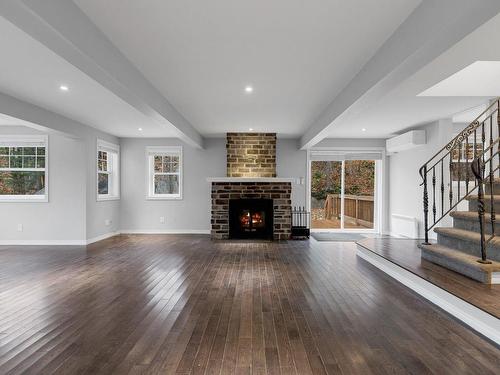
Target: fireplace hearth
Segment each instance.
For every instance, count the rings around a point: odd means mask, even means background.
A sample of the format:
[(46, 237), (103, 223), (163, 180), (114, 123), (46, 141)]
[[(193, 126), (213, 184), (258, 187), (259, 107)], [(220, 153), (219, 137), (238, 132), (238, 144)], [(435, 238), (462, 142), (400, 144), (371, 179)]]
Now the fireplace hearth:
[(234, 239), (273, 239), (273, 199), (231, 199), (229, 202), (229, 238)]

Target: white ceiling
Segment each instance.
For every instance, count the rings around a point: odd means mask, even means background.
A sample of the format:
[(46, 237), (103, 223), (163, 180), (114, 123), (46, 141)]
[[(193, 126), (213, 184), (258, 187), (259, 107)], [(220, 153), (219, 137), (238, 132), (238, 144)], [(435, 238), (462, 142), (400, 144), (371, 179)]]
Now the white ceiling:
[[(256, 0), (252, 1), (230, 0), (206, 1), (184, 0), (143, 0), (139, 1), (109, 0), (74, 0), (77, 4), (104, 33), (166, 98), (205, 136), (217, 136), (229, 131), (263, 130), (276, 132), (283, 136), (299, 136), (345, 86), (421, 1), (419, 0), (317, 0), (313, 1), (293, 0)], [(255, 91), (250, 95), (244, 93), (245, 85), (252, 85)]]
[[(452, 117), (456, 114), (489, 102), (491, 98), (500, 94), (497, 68), (500, 60), (500, 49), (491, 47), (500, 44), (500, 15), (497, 15), (456, 44), (444, 53), (404, 82), (374, 105), (364, 108), (361, 112), (328, 131), (327, 137), (348, 138), (387, 138), (408, 128), (445, 118)], [(482, 63), (476, 64), (478, 60), (491, 62), (487, 64)], [(423, 91), (427, 94), (419, 96)]]
[(500, 96), (500, 61), (477, 61), (421, 93), (419, 96)]
[[(88, 125), (121, 137), (139, 137), (143, 136), (160, 137), (177, 136), (176, 132), (156, 123), (136, 110), (57, 55), (30, 37), (6, 20), (0, 16), (0, 48), (2, 52), (0, 60), (0, 91), (7, 94), (47, 109)], [(62, 83), (69, 87), (69, 92), (63, 92), (58, 89)], [(142, 132), (138, 131), (139, 127), (143, 128)]]
[[(141, 72), (182, 115), (205, 136), (219, 136), (229, 131), (274, 131), (281, 137), (300, 137), (421, 1), (417, 0), (318, 0), (307, 2), (296, 0), (253, 1), (225, 0), (202, 2), (191, 0), (107, 0), (73, 0), (90, 19)], [(328, 129), (326, 137), (347, 138), (384, 138), (416, 125), (451, 116), (485, 103), (499, 92), (497, 82), (500, 77), (500, 49), (491, 47), (500, 44), (500, 15), (497, 15), (412, 76), (395, 84), (395, 88), (374, 104), (367, 106)], [(152, 116), (125, 102), (113, 93), (5, 19), (0, 16), (0, 91), (120, 137), (175, 137), (180, 135), (173, 126), (161, 125)], [(251, 95), (243, 92), (246, 85), (255, 87)], [(0, 125), (13, 124), (11, 120), (0, 117)], [(64, 93), (58, 89), (62, 83), (71, 89)], [(131, 94), (138, 94), (133, 84)]]

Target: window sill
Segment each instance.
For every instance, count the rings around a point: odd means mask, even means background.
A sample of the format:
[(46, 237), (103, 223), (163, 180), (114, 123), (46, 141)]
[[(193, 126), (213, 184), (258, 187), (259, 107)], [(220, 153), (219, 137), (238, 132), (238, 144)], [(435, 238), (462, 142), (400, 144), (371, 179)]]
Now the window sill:
[(181, 200), (183, 199), (182, 196), (148, 196), (147, 195), (146, 200)]
[(96, 200), (99, 202), (100, 201), (116, 201), (120, 200), (120, 196), (98, 196)]
[(30, 197), (17, 196), (5, 197), (0, 196), (0, 203), (49, 203), (48, 196), (43, 196), (38, 198)]

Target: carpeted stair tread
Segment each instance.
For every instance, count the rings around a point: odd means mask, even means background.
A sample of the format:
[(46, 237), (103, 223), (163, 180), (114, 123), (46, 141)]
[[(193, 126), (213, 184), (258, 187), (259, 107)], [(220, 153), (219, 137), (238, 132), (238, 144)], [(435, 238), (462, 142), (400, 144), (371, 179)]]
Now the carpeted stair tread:
[(479, 259), (476, 256), (461, 252), (451, 248), (438, 244), (433, 244), (429, 245), (421, 244), (419, 247), (426, 250), (430, 250), (435, 253), (439, 253), (457, 261), (464, 264), (468, 264), (469, 267), (484, 271), (485, 272), (500, 272), (500, 262), (492, 261), (492, 264), (484, 264), (476, 261)]
[[(438, 234), (442, 235), (455, 238), (480, 244), (480, 234), (476, 232), (471, 231), (462, 229), (446, 227), (438, 227), (433, 229)], [(489, 242), (488, 247), (496, 247), (500, 248), (500, 237), (495, 237)]]
[(498, 283), (498, 277), (500, 273), (500, 262), (493, 261), (491, 264), (484, 264), (477, 261), (479, 257), (458, 251), (452, 248), (438, 244), (424, 245), (423, 244), (418, 246), (421, 248), (422, 258), (426, 260), (444, 267), (451, 270), (459, 273), (475, 280), (487, 284)]
[[(476, 200), (478, 199), (478, 195), (476, 194), (472, 194), (468, 196), (464, 199), (471, 201), (472, 200)], [(493, 195), (493, 199), (495, 203), (499, 203), (500, 201), (500, 195)], [(484, 197), (485, 200), (491, 200), (491, 195), (487, 194), (485, 194)]]
[[(450, 214), (451, 217), (464, 220), (473, 221), (478, 221), (478, 213), (473, 211), (452, 211)], [(490, 220), (490, 216), (492, 216), (488, 213), (485, 213), (484, 218), (485, 218), (485, 222)]]

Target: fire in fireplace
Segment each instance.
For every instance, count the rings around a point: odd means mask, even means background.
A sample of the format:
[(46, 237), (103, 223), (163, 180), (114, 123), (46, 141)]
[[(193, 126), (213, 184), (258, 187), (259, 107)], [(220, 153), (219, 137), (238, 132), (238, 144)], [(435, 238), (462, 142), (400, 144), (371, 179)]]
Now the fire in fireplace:
[(244, 239), (252, 238), (269, 239), (273, 239), (273, 203), (272, 199), (233, 199), (229, 201), (229, 238)]

